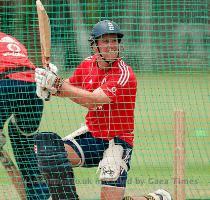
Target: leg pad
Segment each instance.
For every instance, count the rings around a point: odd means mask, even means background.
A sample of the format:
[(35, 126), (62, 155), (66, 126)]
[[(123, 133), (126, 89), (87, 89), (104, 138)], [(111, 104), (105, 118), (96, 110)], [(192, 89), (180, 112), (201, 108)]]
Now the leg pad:
[(72, 167), (67, 157), (67, 153), (65, 150), (64, 143), (60, 136), (54, 133), (50, 132), (43, 132), (35, 135), (35, 144), (37, 153), (36, 154), (38, 161), (38, 165), (41, 172), (47, 181), (52, 198), (57, 200), (66, 199), (76, 200), (79, 199), (77, 194), (75, 185), (74, 180), (74, 176)]

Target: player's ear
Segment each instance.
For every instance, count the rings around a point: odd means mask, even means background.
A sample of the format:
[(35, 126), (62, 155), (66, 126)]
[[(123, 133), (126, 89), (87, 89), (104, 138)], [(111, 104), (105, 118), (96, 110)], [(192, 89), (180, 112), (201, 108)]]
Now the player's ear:
[(90, 47), (95, 53), (96, 44), (94, 40), (89, 40), (90, 44), (89, 42), (90, 46)]
[(97, 44), (94, 42), (91, 47), (94, 52), (98, 52)]

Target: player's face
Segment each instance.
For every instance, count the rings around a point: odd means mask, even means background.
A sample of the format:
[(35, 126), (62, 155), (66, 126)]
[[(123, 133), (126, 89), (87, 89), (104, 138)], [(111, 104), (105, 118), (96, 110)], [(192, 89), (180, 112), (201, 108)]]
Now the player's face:
[(119, 51), (119, 44), (117, 34), (106, 34), (99, 38), (97, 42), (98, 46), (99, 49), (101, 54), (105, 60), (109, 61), (113, 61), (114, 60), (118, 57)]

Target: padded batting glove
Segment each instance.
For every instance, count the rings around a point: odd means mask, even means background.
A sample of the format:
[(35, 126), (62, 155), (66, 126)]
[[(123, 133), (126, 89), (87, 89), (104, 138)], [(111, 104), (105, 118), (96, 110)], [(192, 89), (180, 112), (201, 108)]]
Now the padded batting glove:
[(48, 69), (52, 72), (56, 74), (57, 74), (58, 70), (57, 66), (51, 63), (49, 63)]
[(36, 90), (37, 96), (42, 99), (47, 100), (45, 99), (49, 99), (50, 93), (55, 94), (56, 94), (58, 90), (62, 85), (61, 78), (56, 75), (58, 74), (56, 74), (58, 70), (56, 66), (54, 64), (50, 63), (49, 66), (49, 68), (45, 69), (41, 68), (37, 68), (36, 67), (35, 72)]
[(53, 87), (55, 82), (55, 81), (57, 77), (57, 75), (49, 70), (47, 69), (40, 68), (36, 68), (35, 71), (35, 80), (37, 84), (38, 86), (39, 84), (42, 88), (49, 89), (47, 90), (51, 91), (55, 88)]

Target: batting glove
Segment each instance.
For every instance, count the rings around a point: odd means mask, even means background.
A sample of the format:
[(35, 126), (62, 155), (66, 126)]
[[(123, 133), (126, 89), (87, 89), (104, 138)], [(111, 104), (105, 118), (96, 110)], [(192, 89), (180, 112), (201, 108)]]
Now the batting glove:
[(39, 85), (37, 83), (36, 86), (36, 93), (38, 97), (44, 100), (48, 100), (50, 96), (50, 92), (46, 89), (45, 89)]
[(49, 90), (50, 91), (54, 89), (53, 87), (57, 76), (56, 74), (47, 69), (40, 68), (36, 68), (35, 71), (35, 80), (37, 84), (38, 85), (39, 85), (43, 88), (45, 88)]
[(52, 72), (56, 74), (57, 74), (58, 70), (57, 66), (51, 63), (49, 63), (49, 65), (48, 69)]
[(45, 69), (41, 68), (37, 68), (36, 67), (35, 72), (36, 90), (37, 96), (42, 99), (46, 100), (50, 95), (50, 93), (55, 94), (62, 85), (62, 79), (57, 76), (57, 67), (51, 63), (49, 64), (49, 68)]

